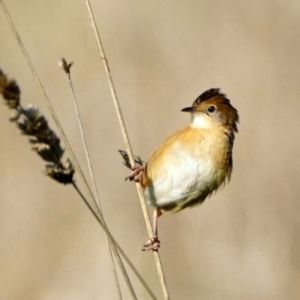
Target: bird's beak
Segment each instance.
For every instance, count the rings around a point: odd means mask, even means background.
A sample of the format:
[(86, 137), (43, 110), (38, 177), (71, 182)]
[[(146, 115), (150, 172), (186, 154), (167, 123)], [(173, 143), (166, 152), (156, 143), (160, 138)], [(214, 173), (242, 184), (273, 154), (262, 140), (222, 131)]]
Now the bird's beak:
[(192, 107), (188, 107), (184, 108), (180, 111), (185, 112), (193, 112), (194, 110), (194, 108)]

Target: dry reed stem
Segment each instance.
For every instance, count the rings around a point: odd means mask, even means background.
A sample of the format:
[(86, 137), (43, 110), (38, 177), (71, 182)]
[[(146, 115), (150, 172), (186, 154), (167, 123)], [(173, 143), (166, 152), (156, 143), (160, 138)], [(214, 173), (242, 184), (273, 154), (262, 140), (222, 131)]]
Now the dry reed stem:
[[(0, 0), (1, 5), (5, 15), (8, 21), (15, 36), (23, 54), (28, 65), (42, 93), (45, 102), (57, 127), (67, 149), (71, 157), (74, 166), (82, 180), (86, 191), (90, 198), (95, 202), (95, 199), (88, 184), (86, 179), (75, 155), (62, 128), (54, 110), (43, 86), (37, 74), (21, 39), (15, 26), (5, 5), (3, 1), (4, 0)], [(91, 206), (89, 202), (85, 198), (85, 203), (93, 213), (99, 223), (107, 236), (112, 246), (113, 251), (120, 268), (122, 274), (126, 283), (132, 298), (137, 299), (133, 288), (125, 268), (120, 257), (116, 246), (115, 241), (103, 220), (101, 213), (98, 215)]]
[[(126, 128), (117, 96), (116, 92), (111, 75), (110, 70), (106, 56), (104, 50), (100, 36), (89, 0), (85, 0), (92, 28), (94, 32), (98, 47), (99, 52), (103, 63), (109, 86), (111, 94), (115, 109), (126, 148), (129, 158), (131, 166), (134, 166), (134, 158)], [(165, 277), (159, 253), (156, 251), (153, 252), (156, 266), (164, 298), (166, 300), (170, 299), (167, 286)], [(149, 237), (151, 238), (153, 235), (152, 228), (146, 205), (141, 187), (139, 183), (136, 183), (136, 186), (139, 198)]]
[[(97, 187), (93, 169), (87, 144), (86, 137), (82, 123), (82, 121), (78, 106), (76, 95), (74, 90), (73, 83), (71, 77), (71, 69), (73, 62), (68, 63), (63, 57), (58, 63), (58, 64), (66, 74), (68, 78), (68, 82), (70, 87), (73, 102), (80, 132), (84, 148), (85, 155), (91, 180), (97, 207), (99, 213), (103, 215), (103, 222), (105, 222), (103, 211), (101, 205), (99, 194)], [(108, 250), (111, 263), (111, 267), (113, 274), (119, 299), (123, 299), (122, 295), (119, 281), (114, 261), (111, 247), (108, 239), (106, 235), (106, 243)]]

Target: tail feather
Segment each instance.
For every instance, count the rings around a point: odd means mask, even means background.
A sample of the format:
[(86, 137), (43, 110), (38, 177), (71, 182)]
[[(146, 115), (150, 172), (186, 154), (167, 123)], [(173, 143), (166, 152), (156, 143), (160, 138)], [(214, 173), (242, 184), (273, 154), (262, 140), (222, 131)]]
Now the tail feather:
[[(122, 150), (118, 150), (123, 159), (123, 163), (127, 168), (131, 169), (132, 167), (130, 163), (129, 157), (127, 151)], [(137, 165), (141, 166), (145, 166), (146, 162), (141, 158), (138, 156), (134, 155), (134, 161)]]

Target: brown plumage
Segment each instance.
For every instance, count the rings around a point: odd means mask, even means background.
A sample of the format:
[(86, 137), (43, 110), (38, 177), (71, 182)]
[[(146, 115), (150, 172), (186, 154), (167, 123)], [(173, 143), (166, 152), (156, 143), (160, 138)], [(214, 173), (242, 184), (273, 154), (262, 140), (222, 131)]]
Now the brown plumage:
[(192, 118), (190, 124), (176, 132), (164, 141), (153, 153), (148, 160), (144, 168), (136, 167), (128, 179), (139, 181), (144, 191), (144, 195), (146, 202), (156, 208), (154, 215), (154, 234), (156, 236), (145, 245), (145, 250), (157, 250), (159, 246), (159, 241), (157, 237), (157, 217), (166, 211), (179, 211), (187, 207), (194, 206), (201, 203), (221, 186), (230, 180), (232, 169), (232, 151), (237, 125), (239, 118), (237, 110), (231, 105), (225, 94), (220, 93), (220, 89), (211, 89), (200, 95), (194, 102), (192, 106), (183, 109), (182, 111), (191, 113)]

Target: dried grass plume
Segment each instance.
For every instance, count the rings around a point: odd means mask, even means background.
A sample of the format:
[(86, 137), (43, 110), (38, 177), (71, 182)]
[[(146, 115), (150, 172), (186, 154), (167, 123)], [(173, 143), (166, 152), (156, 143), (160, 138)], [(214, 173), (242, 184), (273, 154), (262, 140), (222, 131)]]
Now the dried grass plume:
[(56, 134), (49, 126), (47, 120), (40, 112), (37, 107), (30, 105), (26, 108), (21, 105), (20, 100), (21, 91), (16, 81), (7, 77), (0, 68), (0, 94), (2, 94), (5, 104), (11, 109), (15, 110), (15, 115), (9, 119), (13, 122), (15, 122), (21, 133), (28, 136), (33, 150), (46, 162), (45, 171), (46, 175), (59, 182), (65, 184), (72, 183), (73, 181), (74, 169), (69, 159), (64, 163), (62, 159), (65, 150), (61, 147), (59, 138)]

